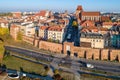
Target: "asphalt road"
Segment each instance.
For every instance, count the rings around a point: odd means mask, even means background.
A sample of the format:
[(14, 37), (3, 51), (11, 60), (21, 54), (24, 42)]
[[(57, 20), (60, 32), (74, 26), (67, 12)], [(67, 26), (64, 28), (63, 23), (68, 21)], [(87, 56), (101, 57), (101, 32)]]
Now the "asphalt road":
[[(66, 34), (64, 38), (64, 41), (70, 42), (74, 42), (75, 47), (76, 46), (79, 46), (80, 44), (80, 39), (79, 32), (78, 28), (72, 26), (73, 21), (75, 21), (73, 16), (72, 15), (69, 21), (69, 24), (66, 29)], [(68, 34), (71, 34), (71, 38), (69, 39), (67, 39)]]

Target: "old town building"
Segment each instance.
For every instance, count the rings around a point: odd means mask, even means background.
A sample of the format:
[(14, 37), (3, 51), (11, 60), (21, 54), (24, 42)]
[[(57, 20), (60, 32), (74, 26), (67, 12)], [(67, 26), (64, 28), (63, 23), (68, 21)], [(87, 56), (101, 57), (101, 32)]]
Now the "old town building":
[(102, 35), (97, 33), (81, 33), (80, 42), (83, 43), (84, 41), (84, 46), (89, 43), (90, 44), (92, 45), (89, 47), (94, 48), (104, 48), (108, 46), (108, 39), (109, 39), (106, 35)]
[(17, 35), (20, 30), (19, 26), (18, 26), (14, 24), (13, 23), (10, 27), (10, 34), (14, 40), (17, 40)]
[(93, 12), (84, 11), (82, 7), (83, 6), (78, 6), (75, 13), (78, 19), (78, 20), (82, 21), (86, 20), (97, 21), (101, 21), (101, 17), (100, 12), (95, 11)]

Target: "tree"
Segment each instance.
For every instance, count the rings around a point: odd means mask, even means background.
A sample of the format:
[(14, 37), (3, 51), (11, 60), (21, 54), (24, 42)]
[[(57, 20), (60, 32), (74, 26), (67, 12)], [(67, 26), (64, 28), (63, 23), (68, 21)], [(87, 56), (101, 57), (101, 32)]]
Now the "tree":
[(8, 34), (9, 34), (9, 29), (8, 28), (4, 28), (0, 27), (0, 35), (3, 35), (1, 36)]
[(57, 43), (59, 43), (59, 40), (54, 41)]
[(62, 80), (62, 78), (60, 74), (56, 74), (55, 76), (54, 74), (54, 80)]
[(17, 34), (17, 40), (22, 40), (22, 35), (23, 35), (21, 31), (20, 30)]
[(72, 26), (74, 27), (78, 27), (78, 25), (77, 21), (73, 21)]
[(54, 72), (55, 76), (57, 74), (59, 74), (59, 73), (58, 69), (55, 69)]
[(43, 76), (47, 76), (48, 72), (50, 69), (48, 66), (46, 66), (44, 67), (45, 71)]
[(2, 62), (4, 51), (5, 51), (3, 42), (1, 40), (0, 43), (0, 64)]

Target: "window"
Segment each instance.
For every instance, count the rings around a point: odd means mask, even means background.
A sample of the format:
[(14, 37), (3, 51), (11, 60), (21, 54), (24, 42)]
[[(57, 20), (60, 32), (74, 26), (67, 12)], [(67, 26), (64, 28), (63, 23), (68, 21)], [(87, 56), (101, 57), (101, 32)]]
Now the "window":
[(95, 41), (98, 42), (98, 40)]

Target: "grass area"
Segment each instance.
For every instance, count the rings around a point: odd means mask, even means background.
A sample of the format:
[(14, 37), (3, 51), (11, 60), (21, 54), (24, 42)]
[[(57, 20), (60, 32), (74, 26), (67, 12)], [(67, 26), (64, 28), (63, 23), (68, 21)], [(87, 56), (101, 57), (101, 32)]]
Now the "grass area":
[(118, 80), (116, 79), (112, 79), (103, 77), (97, 76), (93, 75), (95, 76), (87, 74), (86, 74), (81, 74), (81, 80)]
[(50, 61), (48, 61), (44, 59), (39, 59), (41, 58), (37, 59), (33, 57), (30, 57), (23, 54), (19, 54), (15, 52), (9, 51), (10, 53), (10, 55), (14, 55), (17, 56), (31, 60), (38, 62), (47, 63), (45, 64), (50, 64)]
[(33, 45), (23, 41), (11, 41), (13, 42), (8, 42), (4, 44), (6, 45), (10, 45), (22, 48), (26, 49), (25, 48), (30, 50), (34, 50), (34, 51), (46, 53), (50, 54), (54, 54), (54, 53), (46, 50), (40, 49), (36, 47), (33, 46)]
[(108, 75), (111, 76), (111, 75), (114, 76), (120, 76), (119, 74), (115, 73), (107, 72), (103, 70), (92, 69), (86, 68), (80, 68), (80, 70), (91, 72), (95, 73)]
[(64, 71), (59, 71), (60, 75), (66, 80), (75, 80), (75, 75), (72, 73)]
[(21, 71), (19, 70), (23, 69), (23, 71), (31, 73), (35, 73), (38, 74), (43, 75), (45, 70), (44, 71), (44, 66), (40, 64), (33, 63), (22, 59), (11, 56), (8, 56), (4, 58), (2, 64), (5, 64), (7, 68), (16, 70)]

